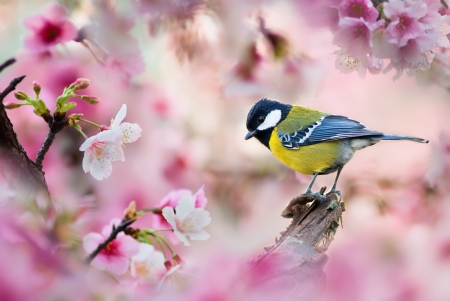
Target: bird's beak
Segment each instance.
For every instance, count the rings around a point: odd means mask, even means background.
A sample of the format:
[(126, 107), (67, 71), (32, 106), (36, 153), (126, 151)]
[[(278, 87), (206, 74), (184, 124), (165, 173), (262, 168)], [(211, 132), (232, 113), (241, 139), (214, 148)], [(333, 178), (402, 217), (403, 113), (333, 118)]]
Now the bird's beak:
[(250, 131), (246, 134), (245, 139), (246, 140), (250, 139), (251, 138), (256, 134), (256, 130), (254, 131)]

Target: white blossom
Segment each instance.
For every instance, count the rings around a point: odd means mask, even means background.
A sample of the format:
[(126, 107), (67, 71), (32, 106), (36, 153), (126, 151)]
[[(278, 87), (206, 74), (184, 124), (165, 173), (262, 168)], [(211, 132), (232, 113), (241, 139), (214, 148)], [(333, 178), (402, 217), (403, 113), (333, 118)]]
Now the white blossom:
[(112, 171), (112, 167), (111, 162), (119, 160), (124, 161), (124, 155), (119, 135), (115, 132), (110, 130), (100, 132), (96, 135), (89, 138), (80, 146), (79, 150), (85, 152), (82, 164), (85, 173), (90, 172), (93, 177), (98, 180), (109, 177)]
[(111, 122), (109, 129), (115, 132), (117, 132), (121, 139), (122, 143), (131, 143), (136, 141), (141, 135), (142, 130), (138, 124), (126, 122), (122, 122), (126, 115), (127, 107), (124, 103), (116, 116)]
[(140, 278), (140, 280), (150, 281), (156, 282), (163, 276), (166, 271), (166, 268), (164, 264), (165, 260), (163, 253), (155, 249), (152, 245), (145, 243), (140, 243), (139, 251), (136, 255), (131, 258), (131, 266), (130, 268), (131, 276), (135, 278)]
[(192, 240), (207, 240), (210, 236), (203, 228), (210, 224), (211, 220), (210, 213), (202, 208), (195, 208), (195, 199), (191, 196), (184, 196), (179, 202), (175, 209), (171, 207), (167, 207), (163, 208), (162, 213), (166, 220), (173, 228), (174, 234), (183, 242), (185, 246), (189, 246), (190, 244), (187, 239), (187, 235)]

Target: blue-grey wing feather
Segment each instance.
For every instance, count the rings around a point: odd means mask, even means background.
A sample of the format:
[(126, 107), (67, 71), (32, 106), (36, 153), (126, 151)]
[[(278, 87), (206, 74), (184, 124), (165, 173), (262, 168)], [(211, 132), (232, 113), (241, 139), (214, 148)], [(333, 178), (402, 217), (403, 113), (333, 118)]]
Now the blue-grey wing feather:
[(362, 124), (356, 121), (343, 116), (335, 115), (327, 115), (314, 123), (293, 133), (283, 133), (278, 130), (277, 134), (283, 146), (290, 149), (298, 149), (299, 147), (318, 143), (328, 141), (332, 141), (351, 138), (366, 137), (374, 137), (382, 135), (382, 133), (370, 130)]

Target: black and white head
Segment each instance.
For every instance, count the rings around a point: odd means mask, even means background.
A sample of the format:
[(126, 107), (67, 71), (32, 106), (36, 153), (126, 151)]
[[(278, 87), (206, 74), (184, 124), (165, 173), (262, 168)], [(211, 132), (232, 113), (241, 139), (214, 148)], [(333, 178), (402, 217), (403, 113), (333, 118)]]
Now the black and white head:
[(291, 105), (284, 104), (277, 101), (265, 98), (262, 98), (252, 107), (248, 114), (247, 119), (247, 127), (248, 131), (249, 131), (245, 137), (246, 140), (254, 137), (256, 138), (268, 147), (269, 147), (268, 143), (273, 129), (275, 127), (282, 121), (285, 119), (292, 107)]

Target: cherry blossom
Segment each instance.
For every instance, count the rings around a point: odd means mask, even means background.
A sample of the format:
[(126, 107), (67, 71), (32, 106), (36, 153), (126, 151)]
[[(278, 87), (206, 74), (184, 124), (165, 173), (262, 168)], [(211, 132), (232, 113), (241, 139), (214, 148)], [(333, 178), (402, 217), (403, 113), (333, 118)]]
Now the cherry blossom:
[(102, 132), (101, 132), (96, 135), (89, 138), (80, 146), (80, 151), (84, 151), (83, 164), (82, 162), (84, 173), (90, 172), (93, 177), (98, 180), (109, 177), (112, 171), (112, 167), (111, 162), (119, 160), (123, 161), (125, 160), (123, 150), (121, 146), (122, 140), (117, 131), (107, 130)]
[[(141, 245), (131, 237), (126, 235), (123, 233), (118, 233), (117, 238), (112, 241), (104, 248), (100, 252), (92, 261), (91, 265), (100, 270), (106, 270), (116, 275), (122, 275), (128, 270), (130, 263), (130, 258), (138, 254)], [(120, 224), (120, 219), (113, 219), (109, 225), (104, 227), (101, 234), (99, 233), (91, 232), (83, 237), (83, 247), (87, 253), (91, 253), (97, 248), (100, 243), (104, 242), (111, 232), (114, 224), (116, 226)]]
[(376, 8), (375, 8), (370, 0), (344, 0), (341, 4), (339, 8), (339, 14), (341, 18), (349, 17), (358, 19), (361, 18), (368, 22), (375, 22), (379, 14)]
[(29, 17), (24, 20), (24, 25), (32, 32), (27, 36), (25, 37), (24, 44), (29, 50), (42, 51), (48, 49), (48, 48), (60, 43), (64, 43), (75, 39), (77, 35), (77, 29), (73, 23), (66, 18), (66, 13), (64, 8), (57, 4), (51, 4), (46, 7), (41, 15), (34, 15)]
[(139, 252), (131, 258), (131, 264), (130, 268), (131, 276), (140, 279), (140, 281), (152, 282), (156, 282), (163, 276), (166, 271), (165, 265), (164, 264), (165, 260), (164, 256), (162, 252), (158, 251), (151, 245), (144, 243), (139, 243)]
[(391, 21), (388, 26), (387, 30), (391, 36), (393, 42), (395, 42), (399, 47), (405, 46), (408, 40), (415, 38), (422, 33), (424, 29), (423, 25), (419, 20), (425, 16), (427, 12), (427, 5), (419, 1), (411, 1), (407, 0), (403, 1), (399, 0), (391, 0), (383, 5), (383, 12)]
[(168, 207), (163, 208), (162, 213), (166, 220), (173, 228), (174, 233), (178, 238), (179, 240), (183, 242), (185, 246), (191, 246), (187, 239), (187, 235), (192, 240), (205, 240), (209, 238), (209, 234), (202, 228), (206, 227), (211, 221), (210, 213), (202, 208), (195, 208), (195, 199), (190, 196), (184, 196), (180, 201), (176, 208)]
[(122, 122), (126, 115), (127, 106), (124, 103), (116, 116), (111, 122), (109, 129), (114, 132), (117, 133), (120, 138), (122, 144), (135, 142), (141, 135), (142, 130), (138, 124), (134, 123)]
[(341, 47), (346, 47), (347, 45), (347, 50), (350, 56), (357, 58), (365, 55), (369, 53), (372, 47), (372, 26), (362, 18), (356, 19), (347, 17), (342, 19), (339, 24), (340, 28), (335, 34), (333, 42), (337, 45)]
[[(205, 195), (204, 188), (202, 185), (197, 192), (193, 194), (192, 191), (185, 189), (174, 190), (170, 192), (162, 199), (160, 204), (156, 207), (162, 209), (168, 206), (168, 207), (175, 208), (179, 203), (181, 199), (185, 196), (192, 196), (195, 200), (195, 208), (205, 208), (208, 200)], [(154, 219), (153, 226), (158, 229), (159, 228), (170, 228), (171, 226), (161, 214), (155, 214)]]

